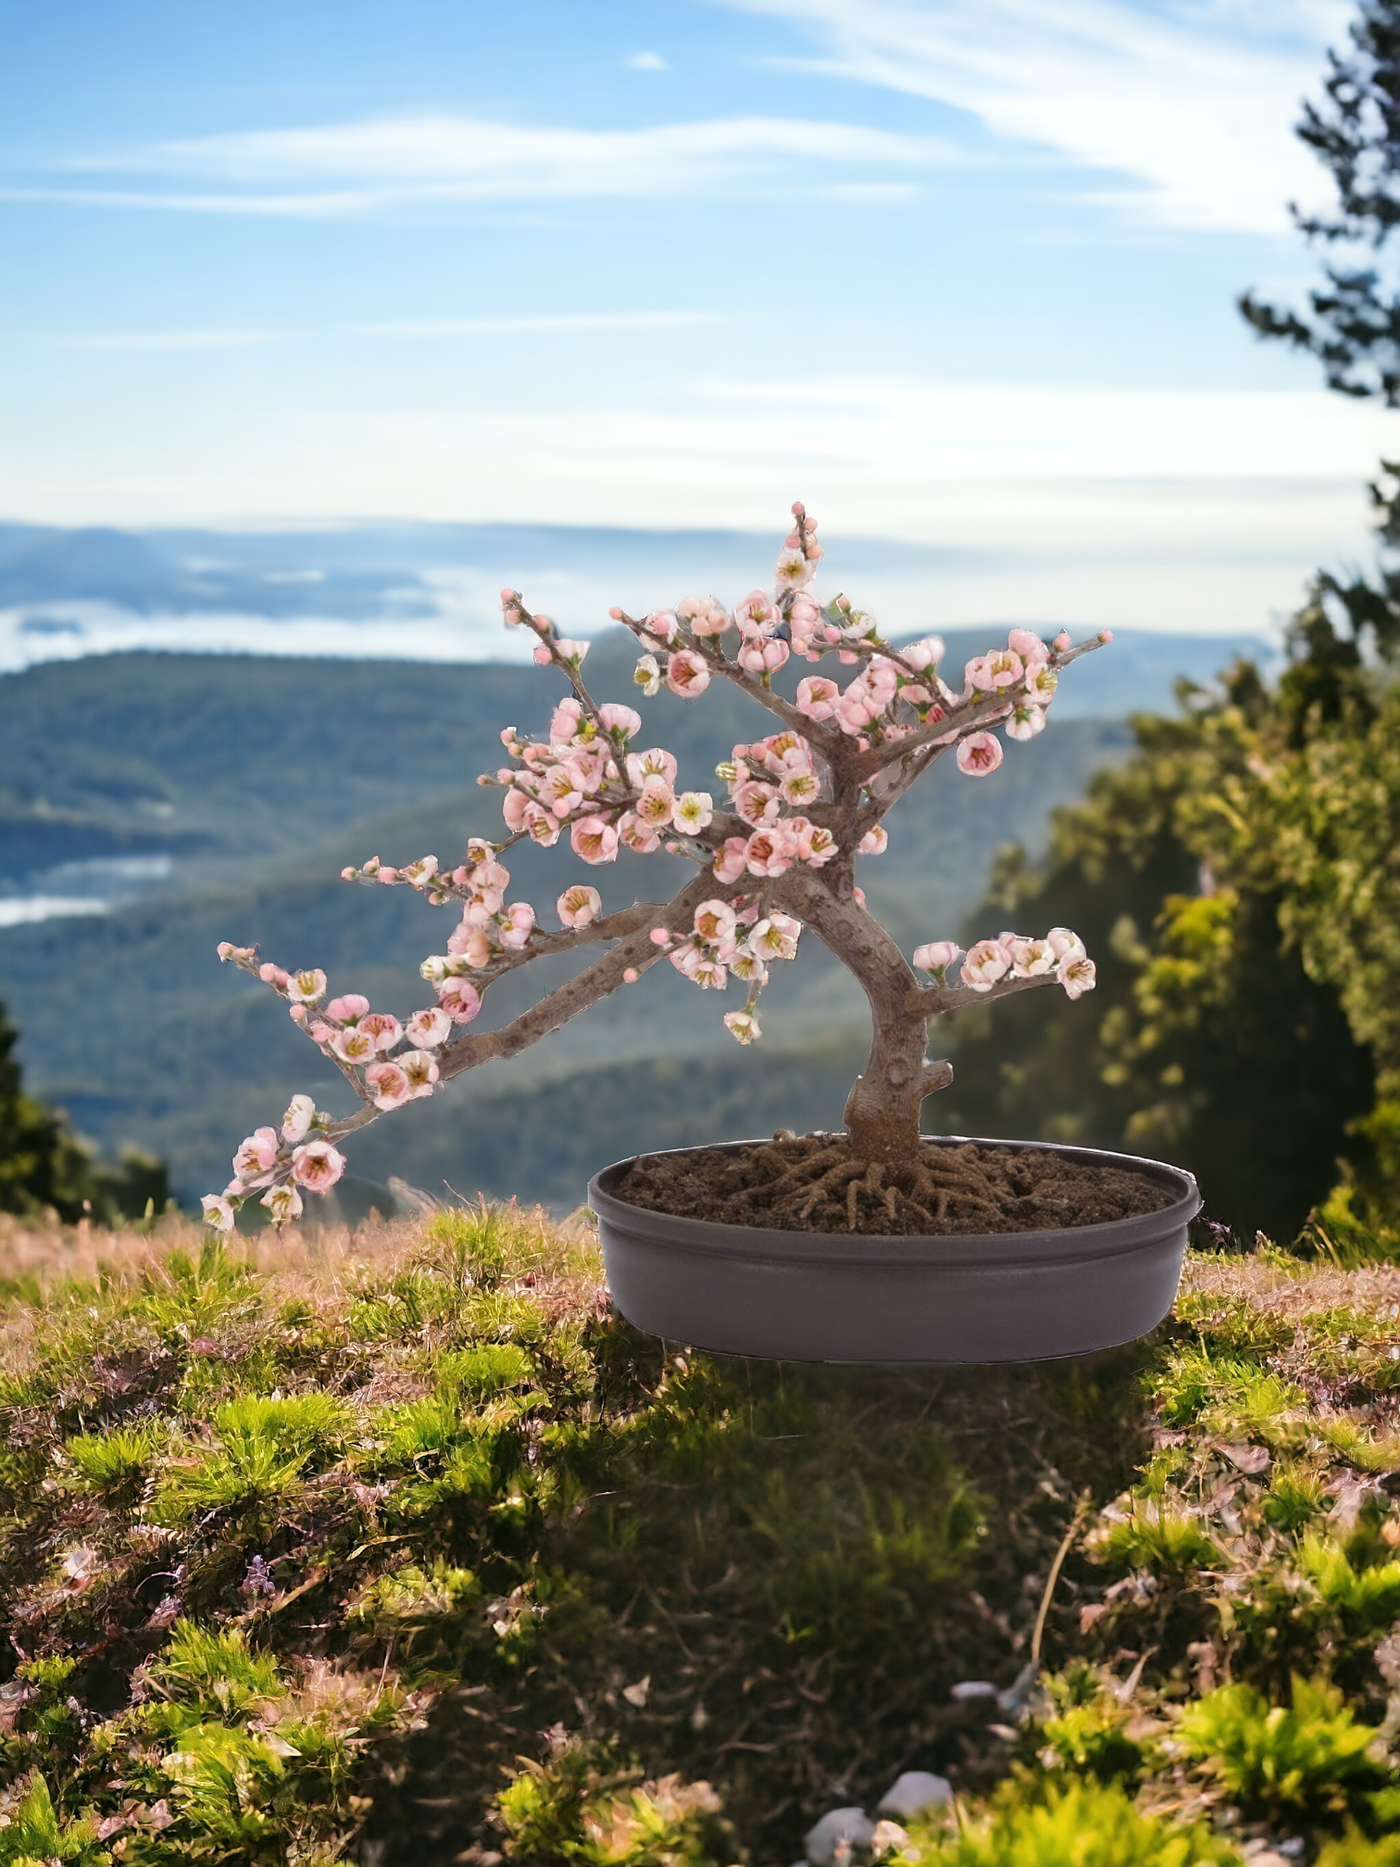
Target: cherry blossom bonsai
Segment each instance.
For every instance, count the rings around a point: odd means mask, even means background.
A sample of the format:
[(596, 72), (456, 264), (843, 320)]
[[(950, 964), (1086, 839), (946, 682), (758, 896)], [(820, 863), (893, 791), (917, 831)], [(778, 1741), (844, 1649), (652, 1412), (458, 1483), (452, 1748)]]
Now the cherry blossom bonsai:
[[(797, 503), (770, 594), (755, 590), (730, 610), (712, 596), (692, 596), (640, 618), (610, 611), (638, 640), (637, 688), (698, 700), (717, 679), (729, 682), (773, 715), (774, 731), (716, 768), (722, 792), (682, 788), (676, 757), (646, 742), (640, 715), (630, 704), (595, 700), (581, 672), (589, 644), (565, 638), (513, 590), (502, 591), (505, 623), (535, 635), (534, 661), (562, 672), (571, 690), (554, 709), (547, 740), (504, 729), (507, 764), (477, 781), (502, 790), (503, 836), (469, 841), (465, 861), (448, 868), (430, 854), (395, 868), (374, 859), (342, 873), (349, 882), (412, 887), (433, 906), (461, 909), (444, 946), (420, 967), (436, 1001), (402, 1020), (353, 993), (330, 997), (322, 969), (287, 970), (225, 942), (218, 955), (265, 981), (318, 1050), (339, 1069), (361, 1106), (345, 1119), (319, 1113), (311, 1095), (295, 1094), (280, 1124), (261, 1127), (237, 1149), (232, 1183), (202, 1202), (209, 1225), (227, 1232), (243, 1202), (256, 1198), (278, 1224), (300, 1215), (303, 1194), (329, 1191), (345, 1169), (340, 1143), (383, 1113), (430, 1096), (470, 1068), (519, 1053), (663, 960), (704, 991), (739, 987), (746, 999), (722, 1020), (741, 1045), (759, 1039), (758, 1003), (772, 964), (791, 959), (807, 927), (861, 984), (874, 1026), (868, 1062), (845, 1102), (846, 1149), (888, 1189), (917, 1167), (922, 1102), (953, 1079), (950, 1063), (926, 1058), (929, 1021), (958, 1008), (1053, 983), (1074, 999), (1094, 986), (1094, 964), (1070, 929), (981, 939), (965, 953), (946, 939), (917, 947), (910, 960), (868, 910), (854, 864), (886, 848), (885, 815), (948, 751), (968, 777), (988, 777), (1003, 762), (1002, 738), (1027, 741), (1043, 729), (1062, 669), (1111, 638), (1108, 630), (1078, 644), (1013, 628), (1006, 646), (971, 660), (953, 686), (938, 671), (945, 649), (936, 636), (895, 647), (843, 594), (822, 605), (810, 590), (821, 552), (814, 521)], [(620, 849), (682, 857), (695, 871), (671, 898), (604, 913), (597, 889), (571, 879), (557, 898), (553, 928), (525, 901), (509, 901), (505, 853), (523, 841), (566, 847), (586, 867), (613, 863)], [(491, 984), (538, 959), (598, 947), (598, 957), (495, 1030), (472, 1030)], [(772, 680), (792, 657), (813, 664), (789, 700)]]

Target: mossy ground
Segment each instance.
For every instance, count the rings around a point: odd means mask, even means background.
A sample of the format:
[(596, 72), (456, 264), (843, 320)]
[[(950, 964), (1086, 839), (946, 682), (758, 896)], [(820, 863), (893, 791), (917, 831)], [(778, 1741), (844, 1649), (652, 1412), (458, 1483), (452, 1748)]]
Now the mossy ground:
[[(1400, 1269), (1311, 1265), (1274, 1251), (1192, 1260), (1174, 1320), (1146, 1342), (1105, 1356), (1037, 1367), (889, 1373), (729, 1362), (637, 1336), (609, 1311), (592, 1230), (509, 1209), (441, 1214), (421, 1225), (217, 1248), (172, 1219), (152, 1235), (12, 1227), (0, 1239), (5, 1294), (0, 1352), (0, 1862), (434, 1863), (465, 1860), (783, 1864), (825, 1808), (875, 1799), (902, 1768), (941, 1770), (957, 1787), (956, 1821), (881, 1835), (892, 1861), (1094, 1867), (1304, 1859), (1329, 1867), (1400, 1867)], [(950, 1692), (977, 1678), (1003, 1690), (1002, 1704)]]

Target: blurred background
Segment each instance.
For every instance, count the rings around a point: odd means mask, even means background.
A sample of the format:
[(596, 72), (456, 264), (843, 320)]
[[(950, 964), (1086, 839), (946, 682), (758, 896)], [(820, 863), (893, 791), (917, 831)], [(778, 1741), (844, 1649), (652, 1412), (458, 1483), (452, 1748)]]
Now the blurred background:
[[(140, 1210), (222, 1186), (234, 1143), (303, 1088), (334, 1108), (342, 1086), (262, 990), (214, 960), (226, 938), (406, 1012), (421, 1001), (416, 963), (444, 934), (417, 898), (344, 891), (343, 863), (453, 857), (495, 817), (474, 776), (495, 764), (500, 725), (542, 726), (557, 691), (498, 624), (502, 583), (594, 645), (590, 684), (627, 698), (631, 659), (606, 616), (711, 588), (729, 603), (767, 579), (795, 497), (823, 521), (823, 591), (848, 590), (894, 636), (941, 632), (955, 666), (1013, 626), (1117, 631), (1114, 647), (1066, 677), (1047, 732), (980, 786), (941, 771), (891, 819), (891, 847), (862, 880), (902, 942), (1071, 923), (1090, 940), (1102, 987), (1075, 1007), (1030, 996), (937, 1034), (958, 1079), (925, 1113), (931, 1129), (1126, 1144), (1194, 1167), (1217, 1225), (1346, 1246), (1350, 1227), (1391, 1233), (1400, 1189), (1400, 814), (1389, 558), (1397, 316), (1384, 277), (1393, 174), (1391, 8), (1308, 0), (629, 0), (186, 5), (4, 2), (0, 175), (0, 999), (0, 1205)], [(638, 1149), (834, 1123), (864, 1045), (862, 1002), (814, 949), (767, 995), (764, 1044), (739, 1053), (709, 998), (658, 972), (505, 1069), (485, 1069), (358, 1142), (351, 1168), (368, 1180), (575, 1205), (593, 1168)], [(696, 783), (753, 725), (736, 699), (687, 708), (663, 695), (650, 705)], [(574, 871), (528, 850), (514, 867), (524, 895), (550, 901)], [(654, 865), (620, 862), (605, 886), (620, 901), (660, 886)]]

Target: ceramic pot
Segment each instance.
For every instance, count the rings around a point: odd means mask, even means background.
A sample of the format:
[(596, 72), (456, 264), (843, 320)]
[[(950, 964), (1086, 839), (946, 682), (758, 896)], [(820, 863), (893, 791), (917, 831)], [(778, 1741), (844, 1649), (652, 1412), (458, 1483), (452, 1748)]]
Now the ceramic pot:
[(1133, 1170), (1164, 1188), (1168, 1201), (1157, 1211), (1109, 1222), (1033, 1233), (899, 1237), (805, 1232), (728, 1224), (658, 1213), (629, 1204), (614, 1190), (633, 1162), (614, 1163), (591, 1180), (587, 1199), (598, 1217), (610, 1291), (622, 1314), (640, 1330), (704, 1349), (758, 1358), (866, 1364), (998, 1363), (1065, 1357), (1128, 1342), (1153, 1328), (1168, 1313), (1177, 1290), (1190, 1222), (1202, 1204), (1193, 1176), (1156, 1161), (1074, 1146), (977, 1140), (978, 1147), (1040, 1147), (1082, 1162)]

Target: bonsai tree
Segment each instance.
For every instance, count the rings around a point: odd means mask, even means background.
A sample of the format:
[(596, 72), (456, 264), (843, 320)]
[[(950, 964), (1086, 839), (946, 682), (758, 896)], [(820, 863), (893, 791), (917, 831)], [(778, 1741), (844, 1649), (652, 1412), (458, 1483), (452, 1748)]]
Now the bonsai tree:
[[(874, 1026), (869, 1058), (844, 1107), (850, 1150), (893, 1180), (918, 1157), (922, 1101), (953, 1080), (950, 1063), (926, 1059), (928, 1021), (957, 1008), (1055, 982), (1073, 999), (1094, 986), (1095, 966), (1071, 930), (981, 939), (965, 953), (948, 940), (918, 946), (910, 961), (870, 912), (855, 878), (855, 860), (886, 848), (885, 815), (950, 750), (963, 774), (984, 778), (1003, 762), (1001, 738), (1026, 741), (1042, 731), (1062, 668), (1111, 638), (1108, 631), (1075, 646), (1063, 631), (1049, 646), (1029, 630), (1012, 629), (1006, 646), (967, 662), (957, 691), (938, 674), (944, 644), (934, 636), (895, 648), (843, 594), (822, 606), (809, 589), (821, 552), (814, 521), (797, 503), (770, 594), (755, 590), (729, 611), (713, 596), (691, 596), (639, 619), (611, 610), (642, 648), (634, 676), (642, 694), (698, 699), (717, 678), (732, 683), (773, 715), (775, 730), (716, 768), (725, 795), (681, 788), (676, 757), (643, 743), (641, 718), (631, 705), (594, 700), (581, 671), (589, 644), (564, 638), (513, 589), (502, 591), (505, 624), (533, 632), (535, 662), (562, 672), (571, 690), (554, 709), (547, 740), (504, 729), (505, 766), (477, 781), (502, 790), (503, 837), (470, 841), (462, 864), (448, 869), (431, 854), (395, 868), (374, 859), (342, 872), (349, 882), (413, 887), (433, 906), (461, 908), (444, 948), (420, 967), (437, 1001), (401, 1021), (355, 993), (330, 998), (324, 970), (289, 971), (225, 942), (219, 957), (255, 974), (289, 1004), (291, 1017), (348, 1081), (361, 1107), (343, 1120), (318, 1112), (310, 1094), (294, 1095), (280, 1126), (260, 1127), (236, 1152), (232, 1184), (202, 1202), (209, 1223), (227, 1231), (242, 1201), (256, 1195), (279, 1224), (300, 1214), (303, 1193), (328, 1191), (345, 1169), (338, 1143), (382, 1114), (429, 1095), (471, 1068), (524, 1050), (664, 959), (701, 990), (739, 985), (747, 997), (722, 1020), (741, 1045), (760, 1038), (757, 1005), (772, 964), (791, 959), (807, 927), (861, 983)], [(531, 903), (509, 900), (505, 852), (523, 841), (568, 848), (587, 867), (612, 863), (621, 848), (683, 856), (695, 872), (671, 898), (603, 913), (597, 889), (572, 880), (556, 900), (557, 927), (544, 926)], [(505, 1026), (472, 1031), (493, 982), (541, 958), (597, 946), (600, 955)], [(791, 658), (856, 669), (844, 686), (829, 671), (806, 674), (788, 700), (772, 678)]]

